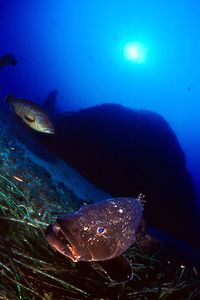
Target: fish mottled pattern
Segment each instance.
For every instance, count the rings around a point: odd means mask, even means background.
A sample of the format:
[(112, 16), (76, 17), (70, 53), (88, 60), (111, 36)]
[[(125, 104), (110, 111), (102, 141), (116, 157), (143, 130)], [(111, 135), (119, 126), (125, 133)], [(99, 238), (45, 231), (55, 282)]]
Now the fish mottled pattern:
[[(139, 198), (113, 198), (89, 205), (82, 206), (79, 210), (73, 214), (67, 215), (62, 218), (57, 218), (56, 223), (51, 225), (47, 230), (46, 236), (48, 241), (52, 247), (75, 261), (81, 260), (89, 261), (94, 260), (98, 261), (111, 259), (117, 257), (127, 250), (130, 246), (134, 244), (136, 240), (136, 236), (142, 217), (143, 206)], [(59, 238), (62, 234), (62, 239)]]
[(40, 132), (50, 134), (54, 134), (55, 132), (54, 127), (49, 118), (49, 117), (46, 112), (44, 112), (42, 108), (38, 105), (28, 100), (21, 98), (15, 98), (14, 96), (10, 95), (6, 97), (6, 99), (12, 107), (14, 111), (21, 119), (24, 123), (33, 129)]

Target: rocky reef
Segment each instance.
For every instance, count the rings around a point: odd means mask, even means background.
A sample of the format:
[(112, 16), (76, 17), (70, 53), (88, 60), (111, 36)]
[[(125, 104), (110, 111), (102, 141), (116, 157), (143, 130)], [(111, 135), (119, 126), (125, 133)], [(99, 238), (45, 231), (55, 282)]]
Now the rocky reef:
[(136, 196), (141, 193), (146, 196), (145, 215), (148, 224), (160, 229), (176, 238), (187, 242), (200, 249), (199, 237), (200, 233), (200, 226), (197, 196), (193, 182), (187, 168), (184, 153), (173, 130), (164, 118), (157, 113), (145, 110), (134, 110), (115, 104), (103, 104), (74, 112), (57, 115), (55, 119), (56, 131), (56, 137), (50, 142), (43, 137), (40, 141), (44, 143), (55, 153), (72, 166), (93, 183), (113, 196)]
[[(188, 267), (179, 264), (175, 264), (166, 257), (148, 255), (135, 245), (125, 253), (130, 262), (133, 272), (133, 279), (125, 282), (117, 282), (110, 277), (102, 266), (95, 262), (75, 263), (50, 248), (44, 235), (47, 225), (54, 221), (57, 215), (76, 211), (84, 201), (88, 203), (109, 197), (107, 193), (97, 189), (77, 173), (74, 169), (58, 160), (50, 150), (58, 154), (73, 165), (75, 165), (75, 155), (77, 159), (77, 169), (84, 173), (84, 168), (80, 168), (82, 160), (88, 172), (96, 172), (96, 183), (98, 178), (102, 177), (102, 184), (98, 184), (114, 195), (146, 193), (148, 202), (144, 206), (150, 221), (151, 213), (150, 202), (158, 212), (162, 205), (151, 200), (157, 194), (151, 194), (147, 188), (150, 184), (146, 185), (148, 180), (155, 185), (152, 174), (148, 172), (144, 178), (144, 186), (136, 180), (136, 175), (130, 180), (131, 173), (128, 164), (133, 164), (127, 159), (126, 173), (116, 174), (117, 166), (113, 168), (112, 177), (110, 168), (115, 163), (120, 165), (121, 158), (125, 159), (126, 155), (121, 155), (121, 151), (126, 149), (128, 155), (131, 144), (127, 144), (126, 135), (124, 143), (119, 144), (120, 152), (115, 153), (112, 160), (113, 140), (105, 142), (105, 130), (110, 134), (112, 129), (113, 138), (117, 138), (117, 133), (110, 124), (110, 133), (108, 129), (111, 121), (109, 117), (102, 124), (104, 131), (101, 135), (101, 121), (93, 133), (90, 121), (85, 128), (79, 120), (79, 113), (63, 116), (57, 116), (57, 135), (51, 140), (33, 133), (22, 125), (18, 125), (10, 114), (0, 113), (0, 130), (0, 222), (0, 299), (11, 300), (34, 300), (41, 299), (45, 300), (68, 299), (138, 299), (198, 299), (200, 292), (200, 280), (198, 268), (194, 265)], [(195, 194), (188, 174), (185, 170), (189, 183), (188, 194), (192, 191), (191, 206), (195, 198)], [(167, 198), (163, 193), (163, 198), (155, 198), (163, 201), (163, 206)], [(123, 178), (124, 185), (113, 178)], [(130, 189), (124, 184), (129, 178)], [(139, 178), (143, 178), (139, 171), (139, 163), (137, 170)], [(106, 153), (111, 157), (104, 161)], [(158, 190), (161, 195), (161, 188), (158, 183)], [(141, 147), (144, 152), (143, 158), (145, 159), (145, 148)], [(99, 161), (96, 167), (91, 164)], [(98, 121), (97, 113), (93, 119)], [(158, 130), (151, 126), (154, 133)], [(182, 153), (180, 160), (185, 161)], [(42, 141), (42, 146), (38, 144), (38, 140)], [(89, 147), (89, 141), (95, 144)], [(141, 135), (139, 140), (144, 143)], [(155, 155), (154, 162), (159, 158)], [(148, 141), (153, 141), (150, 135)], [(116, 192), (112, 189), (116, 185)], [(172, 196), (176, 189), (172, 189)], [(20, 142), (18, 136), (22, 137)], [(102, 165), (100, 170), (100, 160)], [(117, 190), (121, 186), (122, 190)]]

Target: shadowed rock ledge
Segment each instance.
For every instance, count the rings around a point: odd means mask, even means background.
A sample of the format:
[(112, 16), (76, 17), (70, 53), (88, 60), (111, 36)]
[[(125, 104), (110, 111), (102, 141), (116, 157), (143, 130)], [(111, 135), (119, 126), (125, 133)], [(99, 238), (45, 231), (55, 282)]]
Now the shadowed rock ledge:
[(39, 139), (49, 148), (71, 165), (94, 184), (114, 196), (135, 196), (142, 192), (146, 197), (144, 213), (148, 223), (178, 238), (186, 241), (200, 248), (198, 239), (199, 233), (199, 218), (197, 196), (193, 182), (186, 166), (185, 156), (174, 132), (164, 118), (157, 113), (145, 110), (134, 110), (115, 104), (104, 104), (70, 113), (59, 114), (55, 117), (56, 135), (50, 142), (46, 136)]

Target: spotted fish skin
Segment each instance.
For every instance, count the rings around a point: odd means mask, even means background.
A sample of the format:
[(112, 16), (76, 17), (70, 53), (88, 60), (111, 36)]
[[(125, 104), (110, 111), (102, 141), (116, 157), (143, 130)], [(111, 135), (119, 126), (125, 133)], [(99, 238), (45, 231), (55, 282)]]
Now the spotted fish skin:
[(49, 118), (49, 117), (46, 112), (44, 112), (40, 106), (28, 100), (21, 98), (16, 98), (12, 95), (8, 95), (6, 98), (7, 102), (10, 104), (14, 111), (21, 119), (24, 123), (33, 129), (40, 132), (50, 134), (54, 134), (55, 132), (54, 127)]
[(55, 223), (48, 226), (46, 233), (47, 240), (52, 247), (70, 258), (74, 261), (100, 261), (109, 260), (119, 256), (127, 250), (132, 245), (136, 242), (137, 233), (142, 217), (143, 206), (140, 197), (136, 198), (115, 198), (109, 199), (89, 205), (83, 206), (75, 213), (57, 219)]

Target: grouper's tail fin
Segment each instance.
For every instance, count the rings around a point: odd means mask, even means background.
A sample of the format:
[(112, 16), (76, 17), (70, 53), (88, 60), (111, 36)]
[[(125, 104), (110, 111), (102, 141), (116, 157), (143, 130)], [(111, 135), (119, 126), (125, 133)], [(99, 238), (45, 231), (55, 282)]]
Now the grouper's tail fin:
[(13, 102), (12, 101), (15, 99), (14, 95), (10, 94), (9, 94), (5, 97), (5, 101), (9, 103), (9, 104)]

